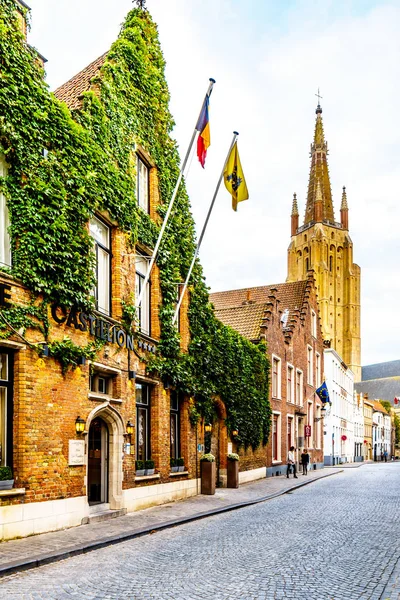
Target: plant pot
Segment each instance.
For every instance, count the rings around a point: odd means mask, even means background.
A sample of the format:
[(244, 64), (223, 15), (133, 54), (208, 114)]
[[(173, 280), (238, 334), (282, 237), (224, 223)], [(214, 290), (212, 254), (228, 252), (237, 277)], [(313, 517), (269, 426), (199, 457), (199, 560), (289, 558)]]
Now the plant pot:
[(4, 480), (0, 481), (0, 490), (9, 490), (13, 488), (14, 483), (14, 479), (10, 480)]
[(142, 470), (136, 470), (136, 474), (135, 472), (136, 477), (143, 476), (145, 475), (145, 471), (144, 469)]
[(235, 460), (234, 461), (230, 460), (228, 460), (227, 465), (227, 487), (230, 488), (238, 488), (239, 486), (239, 461)]
[(153, 469), (145, 469), (145, 473), (143, 474), (148, 475), (154, 475), (155, 471), (154, 467)]
[(179, 466), (178, 468), (178, 472), (183, 472), (185, 471), (185, 467), (183, 466)]
[(201, 463), (201, 493), (207, 495), (214, 495), (215, 493), (216, 464), (215, 462), (203, 461)]
[(179, 468), (180, 467), (175, 466), (173, 467), (171, 467), (171, 472), (174, 473), (178, 472)]

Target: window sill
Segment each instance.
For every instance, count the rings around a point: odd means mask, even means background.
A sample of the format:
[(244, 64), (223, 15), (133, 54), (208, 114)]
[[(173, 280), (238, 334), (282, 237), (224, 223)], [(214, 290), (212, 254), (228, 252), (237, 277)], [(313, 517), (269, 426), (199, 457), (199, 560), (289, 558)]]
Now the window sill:
[(175, 477), (184, 476), (188, 476), (189, 474), (189, 472), (188, 471), (185, 471), (181, 472), (174, 472), (169, 474), (169, 477)]
[(282, 460), (273, 460), (272, 463), (274, 465), (276, 465), (283, 464)]
[(14, 489), (6, 490), (0, 490), (0, 498), (4, 497), (21, 495), (25, 495), (26, 491), (25, 492), (25, 488), (12, 488)]
[(152, 475), (147, 475), (136, 477), (135, 478), (134, 482), (139, 482), (151, 480), (155, 480), (160, 479), (160, 474), (156, 474)]
[(118, 398), (114, 398), (106, 394), (95, 393), (90, 392), (87, 397), (91, 400), (98, 400), (112, 402), (121, 404), (122, 403), (122, 399)]

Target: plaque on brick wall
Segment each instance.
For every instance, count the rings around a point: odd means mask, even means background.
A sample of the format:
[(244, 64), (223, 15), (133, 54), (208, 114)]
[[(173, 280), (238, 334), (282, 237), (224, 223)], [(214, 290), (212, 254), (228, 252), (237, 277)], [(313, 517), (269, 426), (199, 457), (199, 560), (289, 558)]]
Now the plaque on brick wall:
[(85, 464), (85, 456), (84, 458), (85, 450), (85, 444), (84, 440), (69, 440), (69, 466), (76, 466)]

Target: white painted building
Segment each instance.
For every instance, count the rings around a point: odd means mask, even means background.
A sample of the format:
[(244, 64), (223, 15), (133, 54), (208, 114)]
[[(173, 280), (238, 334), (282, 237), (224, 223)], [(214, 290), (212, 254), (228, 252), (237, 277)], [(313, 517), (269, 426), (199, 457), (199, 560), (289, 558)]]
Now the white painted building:
[[(354, 375), (334, 349), (325, 349), (324, 354), (325, 379), (328, 389), (331, 403), (324, 420), (324, 465), (331, 465), (354, 461), (355, 437), (354, 425), (356, 413), (356, 422), (359, 423), (358, 411), (355, 410), (354, 381)], [(361, 438), (357, 429), (357, 441)]]
[(373, 414), (372, 418), (373, 422), (372, 428), (373, 436), (373, 456), (374, 460), (379, 461), (383, 460), (383, 455), (386, 450), (389, 459), (391, 455), (391, 418), (384, 407), (380, 403), (378, 400), (373, 400)]
[(362, 393), (358, 394), (354, 390), (354, 412), (353, 416), (354, 430), (354, 462), (360, 462), (364, 460), (365, 450), (365, 446), (364, 441), (365, 437), (364, 426), (364, 399)]

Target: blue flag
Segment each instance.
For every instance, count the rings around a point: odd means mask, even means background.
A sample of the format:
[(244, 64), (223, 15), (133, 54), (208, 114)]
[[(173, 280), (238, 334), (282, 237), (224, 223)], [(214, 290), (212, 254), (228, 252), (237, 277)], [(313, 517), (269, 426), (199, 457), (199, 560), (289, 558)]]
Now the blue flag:
[(328, 389), (325, 380), (315, 392), (323, 403), (330, 403), (330, 401)]

